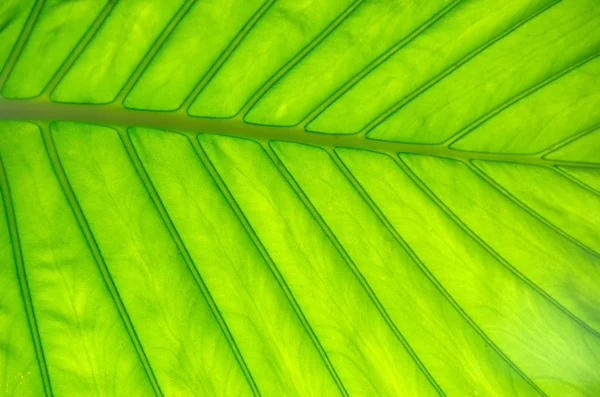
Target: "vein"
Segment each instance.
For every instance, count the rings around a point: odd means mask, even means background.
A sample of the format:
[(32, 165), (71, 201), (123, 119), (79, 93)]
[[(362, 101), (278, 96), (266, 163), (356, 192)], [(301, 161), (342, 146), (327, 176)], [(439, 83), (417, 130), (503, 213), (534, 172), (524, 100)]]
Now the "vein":
[(271, 7), (275, 0), (268, 0), (261, 6), (230, 43), (204, 76), (193, 89), (178, 109), (178, 111), (186, 111), (190, 106), (196, 97), (215, 75), (220, 68), (246, 36), (251, 29), (255, 26), (258, 21), (268, 10)]
[[(91, 374), (93, 387), (96, 393), (100, 394), (99, 391), (100, 391), (99, 387), (100, 383), (98, 378), (97, 369), (90, 355), (90, 346), (88, 338), (81, 326), (81, 314), (75, 304), (75, 294), (64, 273), (61, 266), (59, 266), (56, 254), (56, 246), (55, 235), (52, 235), (52, 242), (51, 252), (52, 260), (52, 266), (56, 274), (58, 274), (61, 286), (67, 297), (66, 301), (71, 310), (71, 314), (77, 323), (75, 332), (79, 337), (83, 345), (83, 352), (87, 362), (87, 369)], [(52, 221), (46, 214), (45, 219), (48, 224)], [(80, 365), (84, 365), (82, 362)]]
[(300, 123), (304, 128), (314, 119), (340, 97), (365, 77), (369, 73), (392, 56), (406, 45), (415, 39), (458, 5), (463, 0), (454, 0), (442, 9), (423, 24), (375, 59), (358, 73), (338, 89), (304, 118)]
[(522, 201), (516, 197), (500, 184), (491, 177), (481, 168), (469, 161), (463, 162), (474, 172), (487, 183), (532, 216), (545, 225), (565, 238), (594, 256), (600, 257), (600, 253), (597, 252), (566, 232), (557, 227), (536, 211), (527, 205)]
[(279, 171), (318, 224), (328, 237), (360, 283), (384, 320), (395, 336), (401, 343), (415, 363), (419, 368), (440, 396), (445, 396), (444, 392), (434, 379), (411, 346), (401, 333), (360, 271), (340, 243), (334, 234), (290, 173), (274, 152), (269, 144), (262, 144), (263, 148)]
[(0, 91), (1, 91), (8, 76), (12, 70), (34, 26), (44, 4), (44, 0), (38, 0), (32, 9), (18, 39), (15, 43), (7, 60), (2, 70), (0, 70)]
[(355, 0), (349, 7), (332, 22), (318, 35), (289, 61), (283, 66), (259, 88), (242, 108), (237, 112), (236, 118), (245, 115), (264, 94), (268, 90), (302, 59), (317, 46), (338, 26), (366, 0)]
[(165, 27), (159, 36), (123, 86), (119, 93), (113, 101), (121, 104), (129, 93), (141, 75), (173, 31), (187, 14), (189, 10), (196, 0), (186, 0), (186, 1)]
[(450, 147), (462, 138), (488, 121), (498, 114), (505, 110), (514, 104), (538, 91), (548, 85), (578, 68), (591, 61), (600, 55), (600, 51), (591, 55), (556, 73), (517, 95), (501, 104), (492, 110), (482, 116), (443, 142), (442, 144)]
[(133, 145), (127, 132), (122, 129), (118, 129), (119, 134), (129, 158), (145, 188), (150, 196), (163, 221), (190, 271), (194, 280), (200, 289), (210, 309), (229, 345), (254, 395), (258, 397), (260, 393), (232, 335), (208, 289), (192, 260), (183, 242), (170, 218), (143, 165)]
[(113, 125), (125, 127), (136, 126), (165, 130), (164, 133), (175, 131), (194, 133), (200, 131), (211, 134), (244, 137), (255, 140), (283, 140), (296, 143), (316, 145), (327, 148), (339, 146), (384, 152), (393, 155), (399, 152), (439, 156), (455, 159), (500, 161), (549, 166), (557, 165), (566, 166), (580, 166), (592, 169), (600, 169), (600, 164), (542, 158), (536, 155), (501, 153), (492, 153), (458, 150), (441, 145), (396, 142), (371, 139), (355, 135), (345, 135), (314, 133), (308, 133), (299, 127), (283, 127), (248, 124), (236, 118), (221, 119), (205, 117), (189, 117), (185, 112), (166, 112), (129, 109), (109, 104), (81, 104), (55, 103), (45, 100), (8, 100), (0, 97), (0, 120), (66, 121)]
[(588, 185), (584, 182), (572, 175), (568, 172), (556, 166), (554, 166), (549, 168), (553, 169), (552, 170), (564, 176), (574, 183), (578, 185), (596, 195), (600, 196), (600, 191), (597, 190)]
[(584, 136), (587, 135), (600, 128), (600, 122), (591, 127), (578, 132), (566, 138), (559, 141), (536, 154), (540, 157), (543, 158), (553, 152), (557, 151), (562, 148)]
[(334, 150), (330, 150), (329, 154), (332, 159), (339, 169), (364, 200), (387, 230), (400, 245), (426, 277), (437, 289), (451, 305), (485, 342), (489, 346), (523, 379), (542, 395), (547, 395), (493, 342), (477, 324), (461, 307), (416, 254), (383, 213), (364, 188), (351, 172)]
[(579, 325), (594, 335), (600, 338), (600, 333), (594, 329), (570, 311), (554, 298), (507, 261), (474, 232), (448, 207), (428, 187), (397, 155), (392, 157), (396, 163), (407, 175), (433, 202), (469, 236), (475, 241), (487, 252), (527, 285), (546, 299), (552, 304), (572, 319)]
[(42, 134), (45, 147), (51, 161), (54, 172), (58, 179), (62, 190), (77, 220), (78, 225), (86, 241), (94, 259), (98, 267), (112, 299), (118, 311), (121, 320), (136, 351), (154, 391), (156, 396), (163, 396), (160, 387), (154, 375), (153, 371), (125, 307), (120, 297), (116, 287), (85, 217), (64, 171), (50, 132), (47, 125), (42, 126)]
[(357, 135), (366, 136), (372, 130), (388, 118), (397, 111), (412, 101), (436, 84), (451, 74), (472, 59), (488, 48), (538, 16), (562, 1), (558, 0), (542, 8), (535, 13), (523, 19), (486, 42), (472, 51), (443, 71), (416, 89), (408, 95), (386, 110), (365, 126)]
[(2, 194), (13, 250), (14, 259), (16, 265), (19, 284), (31, 334), (40, 371), (45, 394), (46, 397), (52, 397), (51, 383), (49, 377), (36, 319), (34, 311), (32, 299), (27, 280), (26, 271), (23, 259), (14, 209), (12, 202), (8, 181), (4, 166), (0, 158), (0, 194)]
[(109, 0), (107, 3), (97, 16), (86, 32), (65, 60), (52, 77), (40, 95), (42, 97), (48, 98), (52, 92), (62, 79), (67, 72), (75, 62), (80, 55), (97, 32), (102, 24), (116, 4), (118, 0)]
[[(83, 345), (83, 353), (86, 360), (87, 368), (91, 374), (93, 387), (97, 393), (99, 390), (99, 383), (96, 369), (89, 353), (90, 352), (89, 341), (84, 331), (81, 326), (81, 314), (75, 304), (75, 293), (72, 285), (67, 281), (67, 277), (63, 271), (63, 267), (58, 265), (58, 261), (56, 249), (57, 245), (56, 236), (54, 233), (51, 237), (49, 252), (51, 257), (50, 262), (54, 271), (58, 276), (59, 282), (66, 298), (60, 300), (66, 301), (67, 308), (70, 308), (71, 314), (76, 323), (75, 332), (79, 337)], [(44, 214), (43, 219), (50, 228), (52, 220), (48, 214)], [(40, 191), (42, 187), (32, 179), (35, 190)], [(34, 205), (39, 206), (43, 206), (38, 197)], [(81, 366), (85, 365), (82, 361)]]
[(279, 270), (255, 232), (231, 193), (196, 138), (197, 134), (188, 134), (187, 136), (200, 160), (207, 170), (245, 230), (265, 261), (280, 286), (307, 334), (326, 366), (330, 375), (333, 379), (337, 386), (343, 396), (348, 397), (348, 394), (346, 390), (321, 343), (309, 323)]

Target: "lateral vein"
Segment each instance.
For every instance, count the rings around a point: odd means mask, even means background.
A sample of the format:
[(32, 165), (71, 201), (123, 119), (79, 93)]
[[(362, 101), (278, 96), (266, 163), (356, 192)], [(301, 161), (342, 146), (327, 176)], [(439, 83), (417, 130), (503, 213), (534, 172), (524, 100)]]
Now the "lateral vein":
[(52, 92), (60, 82), (65, 75), (81, 54), (95, 35), (104, 21), (108, 16), (116, 4), (118, 0), (109, 0), (108, 2), (100, 12), (88, 29), (52, 77), (40, 95), (40, 96), (49, 98)]
[(329, 154), (332, 159), (340, 170), (375, 214), (379, 220), (410, 257), (414, 263), (449, 303), (469, 325), (484, 341), (489, 346), (523, 379), (542, 395), (547, 395), (497, 346), (468, 314), (464, 310), (439, 281), (422, 261), (387, 218), (366, 191), (339, 157), (335, 151), (330, 151)]
[(2, 160), (0, 159), (0, 194), (2, 194), (9, 230), (21, 293), (27, 316), (29, 326), (41, 375), (46, 397), (52, 397), (53, 393), (45, 359), (43, 349), (35, 315), (30, 291), (27, 280), (26, 271), (23, 259), (14, 209), (12, 202), (8, 180)]
[(347, 17), (355, 11), (365, 0), (355, 0), (351, 5), (310, 42), (306, 46), (284, 65), (259, 88), (259, 90), (254, 93), (250, 99), (238, 112), (236, 117), (243, 117), (270, 88), (291, 69), (302, 60), (301, 59), (327, 38), (334, 29), (347, 19)]
[(273, 4), (276, 0), (268, 0), (257, 11), (230, 43), (204, 76), (188, 95), (178, 110), (187, 112), (188, 109), (196, 97), (210, 81), (233, 52), (250, 31)]
[(444, 392), (427, 369), (411, 346), (401, 333), (360, 271), (340, 243), (337, 238), (297, 183), (285, 166), (273, 151), (269, 144), (262, 145), (271, 160), (309, 212), (325, 233), (363, 288), (376, 308), (379, 313), (394, 335), (404, 347), (409, 355), (436, 391), (441, 396), (445, 396)]
[(129, 158), (149, 195), (170, 235), (174, 241), (186, 264), (195, 282), (198, 286), (208, 305), (220, 329), (227, 341), (254, 395), (258, 397), (261, 395), (259, 390), (228, 327), (211, 295), (209, 290), (198, 271), (181, 238), (168, 214), (145, 169), (136, 151), (126, 130), (119, 128), (118, 131)]
[(540, 222), (551, 229), (589, 253), (597, 257), (600, 257), (600, 253), (597, 252), (566, 232), (557, 227), (543, 216), (516, 197), (506, 188), (492, 178), (481, 168), (469, 161), (463, 161), (467, 166), (487, 183), (521, 208)]
[(250, 224), (219, 174), (201, 146), (196, 139), (197, 134), (189, 134), (187, 136), (198, 156), (205, 167), (230, 206), (238, 219), (265, 261), (286, 296), (309, 338), (315, 347), (341, 393), (345, 397), (349, 396), (335, 369), (330, 361), (328, 356), (315, 333), (280, 272)]
[(35, 24), (44, 4), (45, 0), (37, 0), (29, 15), (17, 41), (13, 47), (9, 56), (0, 72), (0, 91), (1, 91), (8, 76), (16, 63), (21, 52)]
[(116, 307), (130, 339), (142, 364), (156, 396), (161, 396), (163, 395), (158, 382), (155, 377), (151, 366), (126, 309), (123, 303), (93, 235), (69, 182), (59, 157), (50, 132), (47, 125), (41, 127), (45, 147), (50, 159), (55, 174), (71, 208), (77, 220), (77, 223), (89, 247), (95, 262), (98, 267), (112, 299)]
[(558, 173), (564, 176), (574, 183), (578, 185), (592, 193), (598, 196), (600, 196), (600, 191), (595, 189), (579, 179), (568, 172), (560, 168), (561, 167), (553, 166), (555, 167), (550, 167), (553, 171)]
[(469, 53), (446, 69), (425, 83), (420, 86), (380, 114), (359, 131), (358, 135), (363, 136), (367, 136), (369, 132), (388, 118), (393, 114), (448, 76), (479, 54), (519, 28), (562, 1), (563, 0), (557, 0), (518, 22), (514, 25), (503, 31), (478, 47)]
[(583, 59), (552, 75), (547, 78), (506, 101), (477, 119), (453, 135), (441, 144), (445, 145), (449, 147), (456, 143), (461, 139), (500, 113), (516, 103), (529, 96), (562, 77), (600, 56), (600, 52), (597, 52)]
[(141, 75), (173, 31), (179, 24), (187, 14), (189, 10), (196, 0), (187, 0), (185, 2), (169, 22), (135, 69), (121, 89), (113, 101), (113, 102), (122, 103), (138, 80)]
[(582, 327), (597, 337), (600, 337), (600, 333), (586, 323), (574, 314), (539, 286), (527, 277), (500, 255), (481, 238), (474, 232), (448, 207), (431, 190), (398, 156), (391, 157), (396, 163), (417, 186), (452, 220), (467, 234), (495, 259), (531, 288), (542, 296)]
[(382, 54), (377, 57), (373, 60), (359, 72), (335, 91), (324, 101), (313, 110), (299, 123), (305, 127), (322, 112), (346, 92), (349, 90), (369, 73), (391, 57), (405, 46), (417, 38), (421, 34), (441, 19), (459, 4), (463, 0), (454, 0), (439, 11), (424, 23), (418, 27)]

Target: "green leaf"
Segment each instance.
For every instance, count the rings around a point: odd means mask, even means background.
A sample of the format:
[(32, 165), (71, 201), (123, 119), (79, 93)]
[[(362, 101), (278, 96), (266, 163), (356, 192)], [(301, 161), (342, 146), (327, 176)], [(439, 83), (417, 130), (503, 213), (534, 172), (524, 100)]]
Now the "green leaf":
[(0, 396), (535, 396), (600, 396), (600, 31), (600, 3), (596, 0), (438, 0), (425, 2), (414, 0), (4, 0), (0, 8)]

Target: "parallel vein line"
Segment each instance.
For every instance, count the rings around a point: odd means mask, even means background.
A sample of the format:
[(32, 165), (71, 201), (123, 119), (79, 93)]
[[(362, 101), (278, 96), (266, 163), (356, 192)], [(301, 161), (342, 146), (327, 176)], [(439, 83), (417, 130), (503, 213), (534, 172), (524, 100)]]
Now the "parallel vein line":
[(47, 97), (49, 98), (52, 92), (60, 82), (65, 75), (81, 54), (95, 35), (116, 4), (118, 0), (109, 0), (107, 3), (97, 16), (91, 25), (65, 60), (52, 77), (42, 92), (40, 96)]
[(594, 194), (598, 196), (600, 196), (600, 191), (595, 189), (571, 174), (557, 166), (549, 166), (547, 167), (558, 173), (569, 179), (569, 180), (585, 189)]
[(465, 161), (464, 164), (465, 164), (488, 184), (505, 196), (521, 208), (540, 222), (565, 238), (594, 256), (600, 257), (600, 253), (597, 252), (566, 232), (562, 230), (549, 221), (543, 216), (516, 197), (500, 184), (491, 177), (481, 168), (469, 161)]
[(236, 115), (236, 117), (243, 117), (269, 89), (273, 86), (291, 69), (299, 62), (311, 51), (317, 46), (338, 26), (347, 19), (347, 17), (355, 11), (365, 0), (355, 0), (352, 4), (299, 52), (285, 64), (256, 91), (244, 106), (240, 109)]
[(523, 379), (542, 395), (546, 395), (505, 353), (491, 340), (472, 318), (468, 315), (416, 254), (383, 213), (379, 207), (373, 200), (334, 150), (330, 150), (329, 155), (348, 180), (375, 214), (379, 220), (410, 257), (413, 261), (426, 277), (438, 290), (450, 304), (484, 341), (490, 347)]
[(197, 140), (197, 135), (192, 133), (187, 136), (200, 160), (211, 176), (213, 180), (233, 211), (245, 230), (265, 261), (286, 296), (303, 327), (327, 368), (329, 373), (343, 396), (348, 397), (348, 394), (328, 356), (311, 326), (305, 316), (283, 277), (241, 209), (212, 163)]
[[(73, 286), (66, 278), (63, 267), (59, 266), (55, 249), (53, 247), (51, 251), (52, 263), (52, 270), (58, 277), (59, 288), (63, 291), (67, 298), (62, 301), (71, 312), (70, 314), (76, 322), (76, 332), (82, 340), (83, 347), (81, 350), (88, 365), (92, 366), (92, 359), (90, 355), (90, 347), (89, 340), (84, 337), (84, 333), (81, 327), (81, 323), (82, 323), (80, 314), (76, 307)], [(99, 384), (98, 376), (95, 370), (91, 371), (92, 384), (97, 385)], [(42, 127), (38, 126), (41, 131)], [(41, 138), (41, 133), (39, 135)]]
[(262, 144), (263, 148), (274, 164), (314, 219), (325, 233), (366, 292), (372, 302), (388, 326), (396, 337), (439, 395), (445, 396), (444, 392), (427, 369), (411, 346), (401, 333), (360, 271), (340, 243), (337, 238), (305, 194), (301, 188), (273, 150), (269, 144)]
[(155, 377), (151, 366), (121, 298), (112, 278), (81, 208), (68, 180), (47, 125), (42, 127), (42, 135), (45, 147), (62, 190), (77, 220), (78, 225), (89, 247), (95, 262), (99, 269), (107, 288), (139, 358), (154, 391), (156, 396), (162, 396), (162, 392), (158, 383)]
[(39, 367), (45, 394), (46, 397), (52, 397), (52, 390), (38, 327), (34, 311), (31, 295), (29, 288), (20, 244), (16, 218), (12, 201), (7, 177), (2, 160), (0, 158), (0, 194), (2, 194), (10, 235), (21, 294), (23, 301), (27, 317), (35, 352)]
[(451, 219), (467, 234), (495, 259), (504, 266), (527, 285), (546, 299), (582, 327), (594, 335), (600, 338), (600, 333), (579, 318), (544, 290), (513, 266), (501, 256), (491, 247), (465, 224), (451, 209), (447, 207), (411, 169), (397, 156), (392, 157), (396, 163), (419, 188)]
[(563, 0), (558, 0), (542, 8), (533, 14), (523, 19), (514, 25), (503, 31), (471, 52), (431, 79), (413, 91), (405, 97), (401, 99), (370, 122), (359, 131), (358, 135), (365, 136), (372, 130), (387, 119), (393, 114), (432, 87), (451, 74), (469, 61), (474, 58), (485, 50), (527, 23), (551, 8)]
[(314, 119), (340, 97), (360, 81), (368, 74), (396, 53), (405, 46), (411, 42), (442, 18), (459, 4), (463, 0), (455, 0), (439, 11), (424, 23), (406, 36), (382, 54), (377, 57), (366, 66), (362, 70), (336, 90), (304, 118), (300, 123), (305, 128)]
[(0, 91), (1, 91), (8, 76), (16, 63), (21, 52), (24, 46), (27, 41), (41, 11), (45, 0), (38, 0), (32, 9), (21, 32), (19, 37), (12, 49), (10, 54), (4, 65), (0, 71)]
[(529, 96), (562, 77), (591, 61), (600, 55), (600, 51), (592, 55), (585, 58), (556, 73), (517, 95), (509, 99), (492, 110), (482, 116), (462, 129), (442, 143), (444, 145), (450, 147), (462, 138), (479, 127), (484, 124), (495, 116), (521, 100)]
[(588, 128), (587, 128), (559, 141), (545, 149), (537, 153), (538, 157), (544, 158), (550, 154), (566, 146), (575, 141), (576, 141), (600, 128), (600, 123)]
[(187, 0), (164, 28), (161, 33), (135, 69), (113, 101), (122, 104), (122, 103), (142, 74), (174, 30), (187, 14), (189, 10), (196, 0)]
[(118, 132), (129, 158), (160, 216), (170, 235), (174, 241), (186, 264), (192, 276), (202, 293), (212, 313), (228, 343), (252, 391), (255, 396), (260, 396), (260, 392), (227, 325), (211, 295), (209, 290), (198, 271), (181, 238), (170, 218), (143, 165), (135, 149), (127, 132), (119, 127)]
[(273, 4), (275, 0), (268, 0), (261, 6), (230, 43), (201, 80), (197, 84), (177, 110), (186, 112), (196, 97), (210, 81), (248, 33), (255, 25), (258, 21), (268, 10)]

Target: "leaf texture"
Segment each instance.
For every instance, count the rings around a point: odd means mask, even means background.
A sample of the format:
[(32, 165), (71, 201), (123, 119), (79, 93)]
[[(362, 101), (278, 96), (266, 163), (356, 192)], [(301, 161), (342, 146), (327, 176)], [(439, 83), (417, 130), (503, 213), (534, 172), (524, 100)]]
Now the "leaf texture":
[(0, 396), (600, 396), (600, 3), (594, 0), (439, 0), (424, 2), (413, 0), (165, 0), (5, 0), (0, 8)]

